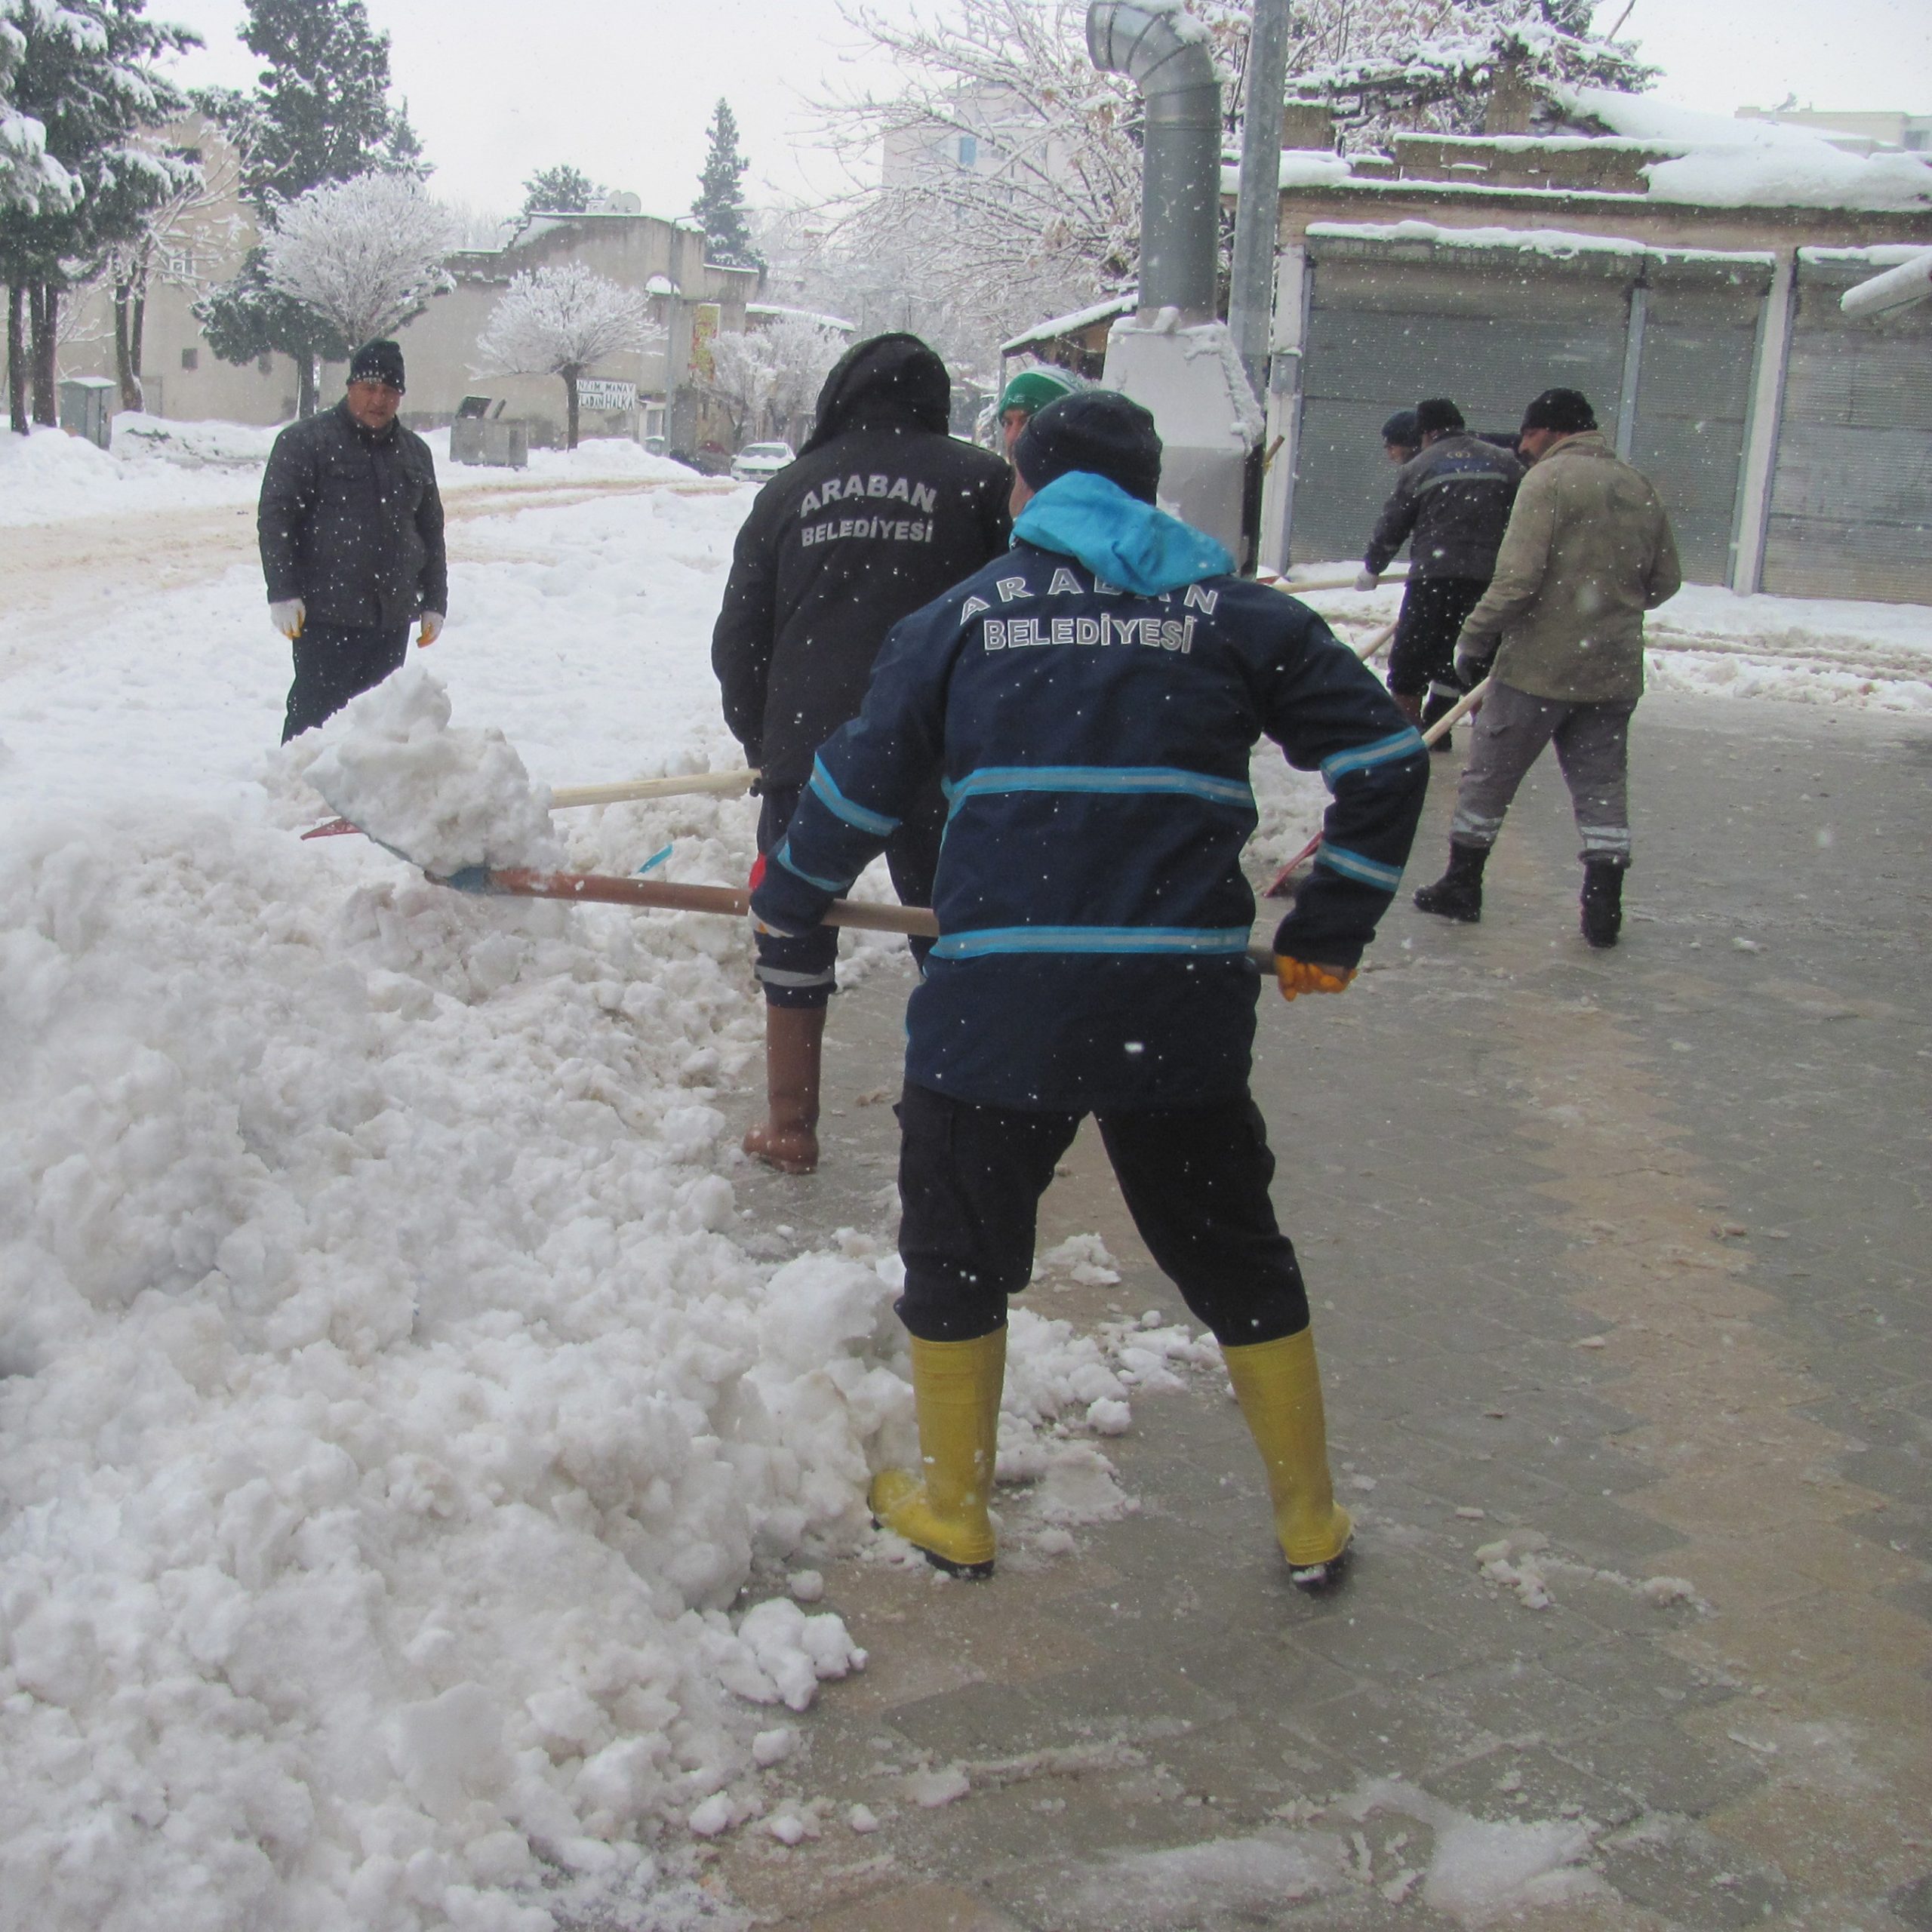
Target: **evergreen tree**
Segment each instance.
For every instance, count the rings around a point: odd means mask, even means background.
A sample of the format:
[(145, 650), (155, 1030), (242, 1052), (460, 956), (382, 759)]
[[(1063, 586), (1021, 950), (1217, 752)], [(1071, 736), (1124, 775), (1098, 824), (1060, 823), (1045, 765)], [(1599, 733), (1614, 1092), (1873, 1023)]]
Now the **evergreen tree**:
[(700, 178), (700, 191), (691, 211), (706, 231), (706, 259), (720, 265), (761, 268), (764, 266), (752, 244), (741, 183), (749, 163), (739, 152), (737, 124), (726, 100), (719, 99), (708, 131), (709, 148)]
[(139, 234), (156, 207), (193, 180), (192, 168), (141, 141), (141, 129), (184, 110), (186, 98), (155, 68), (156, 59), (201, 44), (188, 29), (146, 19), (143, 0), (69, 0), (61, 7), (0, 0), (0, 38), (8, 41), (11, 69), (5, 119), (29, 118), (43, 129), (38, 168), (51, 182), (65, 179), (72, 191), (42, 194), (0, 209), (0, 275), (7, 285), (10, 400), (14, 429), (25, 434), (32, 420), (49, 426), (55, 422), (56, 355), (60, 300), (69, 287), (96, 272), (113, 248)]
[[(265, 229), (272, 228), (276, 208), (314, 187), (373, 172), (426, 175), (419, 142), (403, 106), (389, 105), (389, 37), (371, 28), (363, 0), (249, 0), (241, 39), (263, 63), (254, 94), (209, 97), (208, 106), (244, 155), (243, 184)], [(291, 355), (298, 367), (298, 414), (309, 416), (316, 408), (319, 360), (337, 359), (350, 351), (316, 316), (270, 287), (257, 249), (233, 281), (211, 291), (196, 304), (195, 314), (217, 356), (238, 365), (274, 352)]]
[(526, 217), (540, 213), (572, 213), (585, 211), (605, 191), (585, 172), (569, 164), (539, 170), (525, 182), (525, 195), (523, 212)]
[(403, 109), (389, 106), (389, 36), (372, 29), (363, 0), (249, 0), (242, 41), (264, 63), (252, 106), (258, 121), (246, 186), (259, 207), (273, 199), (291, 200), (311, 187), (376, 171), (420, 172), (420, 147)]

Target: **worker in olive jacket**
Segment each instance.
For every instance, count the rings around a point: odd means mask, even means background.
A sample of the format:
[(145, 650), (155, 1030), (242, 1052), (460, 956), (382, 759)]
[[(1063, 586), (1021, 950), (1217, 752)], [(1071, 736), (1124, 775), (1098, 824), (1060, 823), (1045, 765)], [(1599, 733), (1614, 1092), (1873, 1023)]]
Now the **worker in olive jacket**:
[(1526, 411), (1518, 448), (1534, 465), (1519, 488), (1489, 589), (1463, 623), (1455, 669), (1469, 685), (1491, 676), (1451, 825), (1450, 868), (1443, 878), (1414, 895), (1421, 910), (1469, 923), (1480, 918), (1483, 868), (1518, 788), (1545, 746), (1553, 741), (1571, 796), (1583, 848), (1582, 934), (1592, 946), (1614, 946), (1620, 931), (1622, 881), (1632, 850), (1626, 796), (1629, 721), (1643, 689), (1644, 614), (1676, 593), (1682, 578), (1668, 514), (1650, 479), (1619, 458), (1598, 430), (1590, 403), (1577, 391), (1555, 388), (1537, 397)]
[(421, 616), (420, 645), (427, 646), (441, 631), (448, 603), (443, 514), (431, 453), (424, 441), (395, 420), (405, 389), (403, 354), (394, 341), (373, 340), (355, 352), (344, 400), (334, 409), (291, 426), (278, 435), (266, 466), (258, 507), (258, 537), (272, 622), (293, 643), (294, 670), (282, 741), (318, 724), (399, 667), (407, 653), (410, 623)]

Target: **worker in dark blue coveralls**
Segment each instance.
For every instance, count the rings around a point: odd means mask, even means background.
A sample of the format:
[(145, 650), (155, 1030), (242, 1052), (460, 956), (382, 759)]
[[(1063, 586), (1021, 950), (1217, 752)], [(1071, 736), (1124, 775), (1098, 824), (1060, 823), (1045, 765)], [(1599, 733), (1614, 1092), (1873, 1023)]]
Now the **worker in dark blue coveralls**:
[(1273, 1160), (1247, 1085), (1259, 975), (1247, 951), (1255, 905), (1240, 857), (1257, 822), (1249, 758), (1265, 732), (1299, 768), (1320, 768), (1333, 793), (1318, 861), (1274, 941), (1282, 993), (1343, 991), (1400, 879), (1426, 787), (1427, 753), (1378, 682), (1303, 605), (1236, 577), (1221, 545), (1155, 508), (1161, 448), (1148, 413), (1115, 392), (1091, 391), (1041, 409), (1017, 444), (1014, 548), (888, 633), (860, 715), (821, 746), (804, 797), (751, 897), (755, 916), (780, 932), (808, 931), (878, 851), (937, 771), (949, 805), (933, 900), (940, 934), (909, 1003), (900, 1176), (905, 1287), (898, 1311), (909, 1333), (924, 1472), (881, 1474), (872, 1493), (875, 1516), (954, 1574), (989, 1574), (995, 1550), (989, 1516), (1009, 1297), (1029, 1279), (1039, 1199), (1084, 1115), (1092, 1113), (1149, 1251), (1221, 1343), (1235, 1393), (1268, 1469), (1278, 1540), (1298, 1581), (1327, 1581), (1352, 1535), (1330, 1483), (1320, 1386), (1302, 1275), (1269, 1199)]

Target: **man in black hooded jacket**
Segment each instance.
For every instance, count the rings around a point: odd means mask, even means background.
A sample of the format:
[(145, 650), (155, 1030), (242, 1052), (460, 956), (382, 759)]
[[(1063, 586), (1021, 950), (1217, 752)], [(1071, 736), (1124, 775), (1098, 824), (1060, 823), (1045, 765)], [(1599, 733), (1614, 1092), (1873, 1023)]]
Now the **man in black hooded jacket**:
[[(816, 747), (860, 710), (878, 651), (890, 627), (1004, 552), (1010, 540), (1009, 469), (998, 458), (949, 436), (951, 380), (939, 356), (915, 336), (890, 334), (856, 345), (830, 372), (819, 398), (816, 425), (798, 460), (764, 485), (739, 537), (712, 649), (727, 722), (761, 774), (761, 860), (778, 844), (814, 770)], [(820, 1053), (826, 1004), (835, 983), (836, 933), (820, 927), (797, 939), (760, 934), (756, 970), (766, 997), (768, 1118), (746, 1135), (745, 1151), (790, 1173), (815, 1169)], [(928, 905), (945, 807), (937, 790), (891, 832), (885, 851), (895, 887), (905, 903)]]

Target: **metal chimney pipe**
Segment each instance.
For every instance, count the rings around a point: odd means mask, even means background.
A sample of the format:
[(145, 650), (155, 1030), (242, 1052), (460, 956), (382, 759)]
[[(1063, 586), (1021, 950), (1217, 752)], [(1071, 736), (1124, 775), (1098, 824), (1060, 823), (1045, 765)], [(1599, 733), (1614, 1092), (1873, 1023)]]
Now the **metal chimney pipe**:
[(1204, 30), (1183, 12), (1178, 0), (1091, 0), (1086, 20), (1088, 51), (1097, 69), (1125, 75), (1139, 86), (1145, 108), (1140, 291), (1140, 312), (1150, 318), (1164, 308), (1177, 309), (1183, 324), (1215, 318), (1222, 137), (1220, 87)]
[(1289, 0), (1254, 0), (1247, 68), (1247, 88), (1230, 284), (1229, 322), (1238, 354), (1258, 400), (1266, 405), (1275, 254), (1278, 229), (1283, 100), (1287, 52)]

